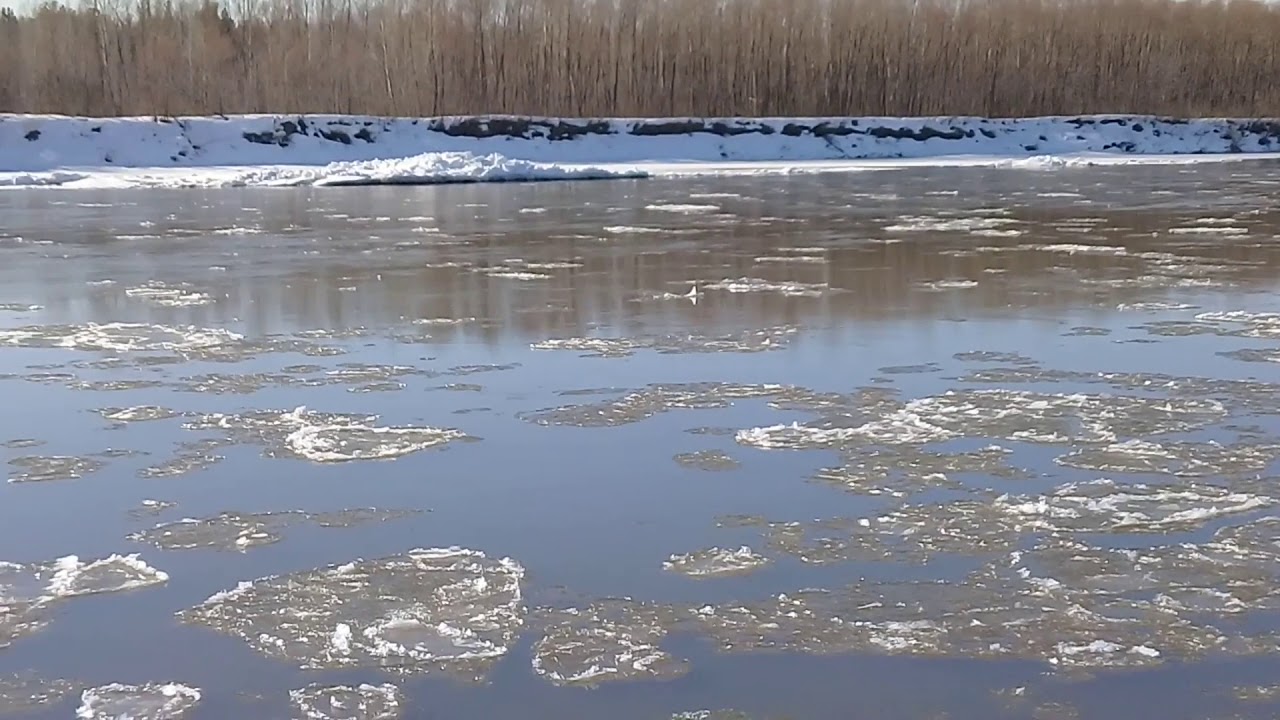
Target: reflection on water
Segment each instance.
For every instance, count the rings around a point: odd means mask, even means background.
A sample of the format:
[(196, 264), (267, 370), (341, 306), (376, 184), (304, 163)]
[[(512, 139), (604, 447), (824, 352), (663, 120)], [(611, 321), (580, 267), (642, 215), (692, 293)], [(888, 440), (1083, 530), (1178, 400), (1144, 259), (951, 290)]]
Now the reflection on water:
[(0, 385), (12, 410), (0, 418), (0, 646), (0, 709), (24, 717), (297, 717), (363, 720), (400, 717), (845, 718), (854, 706), (881, 718), (1272, 717), (1280, 710), (1280, 490), (1274, 469), (1280, 450), (1280, 222), (1274, 164), (1018, 171), (952, 168), (786, 178), (411, 188), (9, 193), (0, 197)]

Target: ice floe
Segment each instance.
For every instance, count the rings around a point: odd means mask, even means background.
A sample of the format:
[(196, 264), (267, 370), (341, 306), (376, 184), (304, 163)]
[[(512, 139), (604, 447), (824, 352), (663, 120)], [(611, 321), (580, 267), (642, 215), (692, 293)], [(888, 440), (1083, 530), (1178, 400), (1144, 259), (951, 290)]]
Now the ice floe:
[(172, 285), (157, 281), (153, 281), (148, 284), (136, 287), (127, 288), (124, 294), (128, 297), (142, 300), (154, 305), (165, 307), (191, 307), (210, 304), (215, 301), (209, 294), (198, 291), (186, 284)]
[(375, 685), (363, 684), (356, 686), (325, 686), (316, 684), (299, 689), (291, 690), (289, 694), (297, 720), (394, 720), (402, 715), (403, 694), (397, 686), (390, 684)]
[(491, 559), (481, 552), (454, 547), (415, 550), (399, 555), (259, 579), (214, 595), (200, 605), (179, 614), (182, 620), (240, 637), (259, 653), (294, 663), (304, 669), (368, 667), (399, 673), (438, 671), (478, 680), (511, 646), (525, 616), (521, 590), (524, 567), (510, 558)]
[(1243, 443), (1224, 445), (1214, 441), (1196, 442), (1155, 442), (1136, 438), (1103, 446), (1081, 448), (1055, 458), (1057, 463), (1067, 466), (1104, 472), (1172, 474), (1183, 477), (1203, 477), (1219, 475), (1231, 475), (1262, 471), (1280, 455), (1280, 444), (1264, 443)]
[(1188, 483), (1173, 485), (1121, 484), (1109, 479), (1100, 479), (1095, 481), (1065, 484), (1042, 496), (1002, 496), (995, 501), (1001, 510), (1021, 519), (1036, 530), (1099, 532), (1164, 532), (1195, 529), (1214, 519), (1270, 507), (1276, 503), (1276, 499), (1245, 492), (1236, 492), (1219, 486)]
[(5, 717), (36, 712), (48, 705), (59, 703), (78, 689), (76, 684), (64, 679), (47, 679), (30, 672), (24, 672), (19, 674), (8, 676), (0, 676), (0, 717)]
[(673, 679), (688, 672), (688, 662), (669, 653), (660, 646), (669, 631), (680, 619), (679, 611), (670, 607), (622, 598), (598, 600), (580, 608), (540, 609), (539, 616), (544, 625), (542, 636), (534, 643), (532, 664), (535, 672), (557, 686), (591, 686), (610, 681)]
[(678, 464), (687, 468), (712, 472), (728, 471), (737, 469), (741, 467), (741, 463), (725, 453), (718, 451), (703, 450), (686, 453), (681, 453), (674, 456), (674, 461)]
[(119, 425), (134, 422), (142, 422), (168, 419), (179, 416), (179, 412), (167, 408), (151, 405), (141, 405), (129, 407), (113, 407), (101, 408), (97, 411), (103, 418)]
[(80, 720), (180, 720), (201, 701), (201, 693), (198, 689), (177, 683), (134, 685), (114, 683), (82, 691), (81, 706), (76, 710), (76, 717)]
[(254, 411), (238, 414), (213, 413), (199, 416), (183, 426), (191, 430), (216, 430), (225, 432), (228, 439), (238, 442), (265, 446), (268, 454), (299, 458), (319, 463), (393, 459), (468, 438), (467, 434), (455, 429), (427, 427), (398, 427), (373, 425), (378, 416), (315, 412), (301, 406), (290, 411)]
[(382, 522), (406, 517), (419, 511), (401, 510), (382, 510), (375, 508), (357, 508), (325, 513), (313, 513), (294, 511), (251, 513), (227, 512), (207, 518), (188, 518), (158, 525), (153, 528), (129, 534), (128, 539), (153, 545), (164, 550), (175, 550), (205, 548), (245, 552), (252, 548), (281, 541), (285, 528), (305, 523), (321, 527), (348, 527), (363, 523)]
[(776, 293), (784, 296), (795, 297), (819, 297), (833, 291), (826, 283), (779, 282), (749, 277), (730, 278), (708, 283), (702, 285), (702, 290), (719, 290), (731, 293)]
[(745, 385), (729, 383), (691, 383), (655, 385), (632, 391), (608, 390), (605, 394), (618, 394), (616, 398), (593, 403), (567, 405), (519, 414), (520, 419), (542, 425), (562, 425), (582, 427), (596, 427), (622, 425), (640, 421), (656, 415), (678, 409), (700, 409), (729, 407), (734, 400), (777, 396), (785, 391), (784, 385)]
[(679, 335), (645, 336), (626, 338), (586, 337), (549, 339), (533, 343), (530, 347), (536, 350), (568, 350), (582, 352), (584, 356), (601, 357), (625, 357), (646, 349), (665, 354), (730, 352), (749, 353), (784, 349), (798, 329), (788, 326), (780, 326), (713, 336), (695, 334)]
[(1212, 399), (1167, 399), (1143, 397), (1048, 393), (990, 389), (967, 391), (947, 391), (943, 394), (911, 400), (875, 419), (853, 427), (819, 427), (794, 423), (745, 429), (737, 434), (738, 443), (765, 449), (833, 449), (856, 443), (923, 444), (965, 437), (994, 438), (1049, 444), (1114, 442), (1121, 437), (1134, 437), (1196, 429), (1226, 416), (1224, 405)]
[(135, 555), (113, 555), (99, 560), (83, 561), (77, 556), (66, 556), (52, 562), (23, 564), (0, 561), (0, 648), (41, 629), (48, 623), (50, 609), (60, 602), (80, 596), (127, 591), (162, 584), (168, 581), (168, 575), (148, 565)]
[(9, 465), (15, 469), (10, 471), (8, 483), (46, 482), (59, 480), (78, 479), (101, 470), (105, 465), (103, 461), (90, 457), (68, 456), (22, 456), (9, 461)]
[(673, 554), (663, 565), (664, 569), (694, 578), (727, 576), (746, 574), (762, 568), (769, 563), (769, 559), (756, 553), (748, 546), (742, 546), (736, 549), (714, 547), (689, 553)]
[(118, 353), (165, 351), (183, 353), (215, 353), (221, 348), (237, 345), (244, 339), (241, 335), (222, 328), (200, 328), (192, 326), (172, 326), (136, 323), (113, 322), (104, 324), (88, 323), (81, 325), (44, 325), (0, 330), (0, 346), (48, 348), (62, 348), (88, 351)]

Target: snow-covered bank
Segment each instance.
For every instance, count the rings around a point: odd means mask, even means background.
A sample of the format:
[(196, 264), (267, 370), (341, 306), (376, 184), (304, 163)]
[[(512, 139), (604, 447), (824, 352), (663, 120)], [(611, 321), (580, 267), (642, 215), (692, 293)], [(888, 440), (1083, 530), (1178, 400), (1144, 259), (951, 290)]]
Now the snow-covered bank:
[(264, 116), (94, 119), (57, 116), (0, 115), (0, 186), (348, 184), (582, 179), (655, 174), (686, 174), (699, 168), (718, 173), (816, 171), (892, 165), (899, 161), (1039, 167), (1177, 157), (1185, 161), (1253, 157), (1280, 153), (1280, 121), (1243, 119), (1178, 120), (1139, 116), (1102, 116), (1011, 119), (955, 118), (846, 118), (581, 120), (499, 117), (396, 119), (350, 116)]

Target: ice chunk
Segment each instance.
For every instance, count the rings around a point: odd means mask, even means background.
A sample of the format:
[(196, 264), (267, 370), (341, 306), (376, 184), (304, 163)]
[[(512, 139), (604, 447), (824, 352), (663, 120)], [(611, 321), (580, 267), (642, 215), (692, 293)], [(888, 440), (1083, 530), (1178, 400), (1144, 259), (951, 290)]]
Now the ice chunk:
[(87, 457), (63, 456), (23, 456), (9, 461), (9, 465), (19, 470), (9, 476), (8, 482), (13, 483), (41, 482), (72, 479), (78, 479), (102, 469), (106, 465), (100, 460)]
[(672, 679), (688, 672), (688, 663), (662, 649), (659, 644), (678, 620), (679, 614), (670, 607), (636, 602), (629, 599), (608, 599), (594, 602), (583, 608), (568, 608), (543, 611), (548, 622), (543, 635), (534, 645), (533, 669), (539, 675), (559, 686), (592, 686), (608, 681)]
[(749, 546), (742, 546), (735, 550), (715, 547), (686, 554), (674, 554), (662, 565), (665, 569), (696, 578), (746, 574), (768, 565), (769, 559), (755, 553)]
[(213, 302), (213, 298), (209, 294), (197, 291), (185, 284), (171, 285), (157, 281), (153, 281), (145, 285), (126, 289), (125, 294), (129, 297), (139, 299), (158, 306), (167, 307), (189, 307), (209, 304)]
[(280, 454), (323, 463), (368, 460), (393, 459), (467, 438), (466, 434), (454, 429), (423, 427), (392, 427), (373, 425), (378, 417), (314, 412), (299, 406), (291, 411), (258, 411), (236, 415), (216, 413), (197, 417), (183, 427), (194, 430), (223, 430), (228, 432), (230, 440), (266, 446), (268, 454)]
[(199, 703), (202, 695), (198, 689), (176, 683), (133, 685), (115, 683), (85, 690), (82, 694), (81, 703), (75, 716), (81, 720), (178, 720)]
[(525, 617), (520, 585), (525, 570), (512, 559), (493, 560), (478, 551), (455, 548), (418, 549), (403, 555), (356, 562), (244, 583), (232, 591), (216, 594), (199, 606), (180, 613), (181, 620), (236, 635), (263, 654), (294, 662), (304, 669), (375, 667), (402, 673), (439, 671), (478, 680), (510, 647)]
[(290, 691), (290, 698), (295, 710), (295, 720), (394, 720), (400, 717), (403, 700), (402, 694), (398, 687), (393, 684), (348, 686), (323, 686), (318, 684)]

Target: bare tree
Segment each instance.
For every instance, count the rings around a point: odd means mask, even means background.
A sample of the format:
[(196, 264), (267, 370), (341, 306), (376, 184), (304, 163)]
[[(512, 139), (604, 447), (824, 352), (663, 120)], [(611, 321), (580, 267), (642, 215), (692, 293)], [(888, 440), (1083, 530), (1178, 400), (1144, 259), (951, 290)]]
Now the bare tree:
[(26, 15), (0, 10), (0, 111), (108, 115), (187, 114), (250, 112), (332, 112), (429, 115), (502, 113), (572, 116), (1028, 115), (1127, 112), (1176, 115), (1278, 116), (1280, 104), (1280, 4), (1247, 0), (234, 0), (85, 0), (77, 9), (49, 3)]

